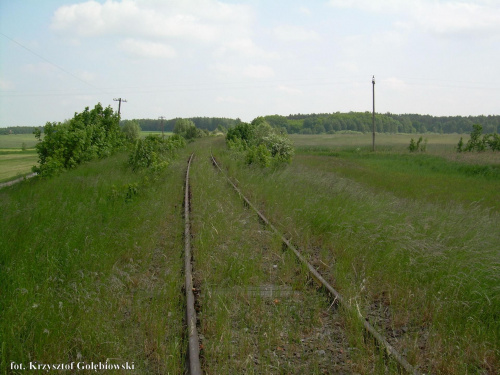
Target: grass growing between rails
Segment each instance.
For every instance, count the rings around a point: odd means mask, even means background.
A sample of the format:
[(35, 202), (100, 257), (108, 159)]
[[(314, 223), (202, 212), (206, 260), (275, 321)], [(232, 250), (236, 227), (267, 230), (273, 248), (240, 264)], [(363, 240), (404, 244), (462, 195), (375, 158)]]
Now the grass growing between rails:
[[(350, 163), (348, 168), (364, 168), (363, 160), (344, 156), (328, 157), (311, 154), (297, 156), (288, 168), (272, 171), (263, 171), (257, 168), (245, 168), (219, 143), (218, 156), (246, 194), (263, 209), (268, 217), (290, 236), (295, 244), (306, 253), (324, 276), (345, 295), (352, 305), (373, 321), (395, 347), (423, 372), (439, 374), (494, 374), (500, 371), (500, 292), (498, 288), (500, 284), (500, 217), (497, 211), (481, 204), (468, 202), (467, 193), (461, 199), (451, 196), (443, 196), (440, 202), (430, 200), (424, 195), (409, 195), (401, 185), (406, 183), (397, 176), (397, 171), (415, 167), (397, 165), (408, 161), (395, 157), (389, 161), (397, 166), (374, 168), (380, 177), (393, 182), (380, 188), (363, 179), (351, 177), (338, 166), (342, 162)], [(498, 192), (498, 181), (478, 176), (469, 176), (460, 180), (463, 185), (472, 184), (473, 177), (490, 183), (489, 188)], [(429, 189), (429, 181), (417, 174), (412, 182), (416, 189)], [(446, 173), (437, 172), (444, 179), (450, 179)], [(450, 186), (459, 195), (460, 187)]]
[(32, 179), (0, 191), (0, 310), (3, 314), (0, 324), (1, 374), (11, 373), (10, 362), (28, 364), (35, 361), (50, 364), (78, 362), (103, 362), (134, 365), (135, 373), (183, 373), (184, 367), (182, 272), (181, 256), (183, 225), (181, 213), (185, 162), (180, 158), (172, 162), (168, 169), (155, 180), (142, 173), (133, 173), (127, 165), (127, 154), (118, 154), (109, 158), (88, 163), (51, 179)]
[(344, 333), (344, 317), (333, 308), (323, 294), (317, 292), (310, 284), (306, 270), (299, 265), (291, 252), (283, 252), (280, 240), (259, 222), (254, 211), (244, 208), (241, 200), (224, 179), (211, 165), (208, 152), (210, 139), (191, 145), (198, 150), (192, 166), (191, 180), (194, 266), (196, 287), (201, 293), (198, 299), (200, 326), (203, 348), (203, 369), (208, 374), (224, 374), (247, 373), (270, 374), (294, 373), (302, 374), (345, 373), (384, 373), (370, 352), (368, 361), (357, 354), (363, 348), (349, 342)]

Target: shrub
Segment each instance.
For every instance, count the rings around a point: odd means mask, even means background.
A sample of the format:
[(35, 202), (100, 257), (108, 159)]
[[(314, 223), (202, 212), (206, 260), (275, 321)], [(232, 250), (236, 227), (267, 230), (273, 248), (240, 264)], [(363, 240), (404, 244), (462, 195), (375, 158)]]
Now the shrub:
[(176, 154), (176, 150), (180, 148), (185, 147), (186, 143), (183, 137), (179, 135), (174, 135), (165, 139), (157, 135), (149, 135), (144, 139), (140, 139), (136, 141), (133, 151), (129, 156), (129, 164), (133, 170), (137, 170), (147, 168), (151, 168), (155, 173), (167, 167), (170, 161)]
[(122, 132), (124, 133), (125, 137), (128, 141), (133, 143), (134, 142), (139, 138), (141, 130), (141, 128), (137, 120), (129, 120), (131, 121), (126, 121), (123, 127), (122, 128)]
[(245, 157), (246, 164), (256, 164), (265, 167), (291, 162), (294, 151), (292, 144), (286, 134), (280, 134), (266, 122), (263, 117), (259, 117), (253, 120), (251, 124), (245, 123), (241, 123), (228, 130), (226, 137), (226, 144), (228, 148), (240, 152), (246, 152)]
[(112, 107), (103, 108), (99, 102), (91, 111), (87, 106), (82, 113), (76, 113), (72, 119), (62, 123), (47, 123), (43, 129), (44, 136), (42, 141), (40, 128), (34, 131), (35, 136), (39, 141), (36, 146), (39, 159), (39, 166), (33, 167), (33, 171), (42, 176), (50, 176), (75, 167), (83, 162), (98, 158), (106, 157), (123, 144), (123, 135), (120, 130), (118, 114), (113, 112)]
[(493, 151), (500, 150), (500, 137), (497, 133), (491, 134), (484, 134), (481, 140), (480, 136), (482, 135), (482, 126), (479, 124), (473, 124), (473, 130), (470, 135), (470, 138), (464, 148), (462, 137), (457, 146), (457, 152), (468, 151), (466, 152), (478, 151), (476, 152), (485, 151), (489, 147)]
[(422, 144), (422, 137), (419, 137), (418, 141), (416, 143), (412, 137), (410, 143), (409, 147), (408, 147), (410, 152), (416, 152), (420, 151), (421, 152), (425, 152), (426, 150), (427, 143), (427, 139), (424, 140)]

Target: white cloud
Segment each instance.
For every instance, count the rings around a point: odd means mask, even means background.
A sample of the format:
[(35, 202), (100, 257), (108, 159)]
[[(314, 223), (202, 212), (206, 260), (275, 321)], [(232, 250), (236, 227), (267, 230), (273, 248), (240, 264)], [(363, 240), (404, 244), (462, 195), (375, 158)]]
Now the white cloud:
[(252, 78), (259, 78), (257, 79), (268, 78), (272, 77), (275, 75), (274, 70), (270, 67), (262, 65), (250, 65), (243, 69), (243, 75)]
[(177, 56), (175, 49), (170, 46), (161, 43), (139, 40), (130, 38), (123, 41), (120, 45), (121, 48), (129, 54), (141, 57), (158, 58), (173, 58)]
[(82, 37), (112, 35), (128, 37), (185, 38), (205, 42), (213, 42), (225, 36), (246, 34), (248, 26), (252, 18), (251, 12), (247, 6), (226, 4), (213, 0), (154, 1), (142, 0), (108, 0), (102, 4), (92, 0), (82, 3), (63, 6), (56, 10), (51, 25), (53, 30), (77, 35)]
[(274, 28), (274, 34), (277, 39), (284, 41), (296, 41), (301, 42), (312, 41), (316, 41), (320, 39), (318, 33), (312, 30), (308, 30), (304, 28), (299, 26), (287, 25), (282, 25)]
[[(221, 63), (217, 63), (213, 65), (212, 64), (211, 68), (226, 78), (234, 80), (235, 79), (249, 77), (247, 78), (259, 79), (270, 78), (275, 76), (275, 72), (271, 67), (263, 65), (255, 64), (251, 64), (244, 66)], [(241, 81), (238, 83), (246, 84), (246, 81)]]
[(390, 77), (381, 80), (377, 83), (381, 84), (394, 90), (401, 91), (408, 89), (408, 85), (402, 80), (395, 77)]
[(228, 96), (224, 97), (223, 96), (219, 96), (216, 98), (216, 102), (221, 103), (241, 104), (243, 104), (246, 102), (243, 100), (239, 99), (232, 96)]
[(95, 73), (86, 71), (83, 71), (78, 73), (78, 77), (84, 81), (89, 82), (95, 81), (97, 77), (97, 76)]
[(13, 88), (15, 88), (14, 87), (13, 83), (7, 80), (0, 79), (0, 89), (3, 90), (9, 90)]
[(302, 14), (307, 16), (311, 16), (312, 14), (311, 10), (308, 8), (304, 6), (302, 6), (298, 8), (298, 12)]
[[(339, 8), (354, 8), (367, 11), (376, 12), (396, 11), (407, 7), (409, 2), (398, 0), (337, 0), (330, 0), (329, 3), (331, 6)], [(420, 1), (421, 0), (412, 0), (412, 3)]]
[(493, 33), (500, 34), (500, 5), (499, 1), (481, 0), (475, 0), (463, 1), (457, 0), (443, 1), (421, 0), (408, 1), (392, 0), (330, 0), (329, 4), (336, 8), (352, 8), (368, 12), (385, 13), (398, 13), (398, 20), (394, 23), (400, 27), (420, 30), (431, 34), (447, 36), (456, 35), (485, 35)]
[(302, 90), (292, 87), (283, 85), (279, 85), (277, 88), (278, 91), (286, 93), (286, 94), (297, 95), (303, 94)]
[(500, 8), (498, 2), (496, 6), (488, 6), (477, 4), (460, 2), (456, 2), (436, 3), (420, 3), (415, 8), (413, 13), (413, 22), (418, 27), (430, 33), (441, 35), (452, 35), (456, 34), (463, 35), (472, 35), (491, 33), (493, 32), (500, 33)]
[(259, 47), (255, 44), (251, 38), (245, 37), (243, 38), (235, 38), (222, 43), (222, 44), (214, 53), (215, 57), (231, 56), (235, 55), (250, 58), (275, 59), (279, 56), (276, 52), (269, 52)]

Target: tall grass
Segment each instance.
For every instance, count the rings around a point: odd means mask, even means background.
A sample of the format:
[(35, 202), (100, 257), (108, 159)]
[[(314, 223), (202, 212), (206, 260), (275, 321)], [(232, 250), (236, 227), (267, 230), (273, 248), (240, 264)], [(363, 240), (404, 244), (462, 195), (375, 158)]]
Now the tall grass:
[(207, 153), (212, 141), (208, 140), (194, 145), (198, 150), (192, 168), (192, 203), (194, 268), (197, 288), (200, 292), (199, 302), (204, 364), (204, 371), (209, 374), (260, 373), (270, 374), (291, 373), (319, 374), (324, 373), (383, 373), (384, 366), (375, 363), (372, 353), (366, 352), (362, 341), (350, 342), (344, 333), (345, 322), (343, 316), (335, 311), (325, 297), (310, 286), (306, 270), (301, 267), (290, 252), (283, 252), (281, 240), (259, 222), (254, 212), (244, 208), (242, 201), (217, 171), (210, 164)]
[[(384, 161), (373, 160), (373, 167), (369, 172), (362, 159), (337, 156), (339, 160), (311, 155), (299, 157), (286, 169), (272, 171), (244, 168), (230, 155), (221, 149), (218, 155), (245, 192), (264, 209), (273, 222), (278, 223), (299, 247), (309, 255), (323, 274), (341, 290), (354, 306), (374, 321), (396, 347), (424, 372), (453, 374), (474, 373), (496, 373), (500, 368), (500, 288), (500, 215), (480, 203), (444, 195), (440, 201), (430, 200), (423, 194), (407, 194), (398, 167), (415, 176), (411, 182), (416, 190), (429, 188), (429, 181), (419, 177), (418, 164), (405, 164), (405, 158), (391, 157), (392, 168), (383, 167)], [(441, 187), (451, 183), (448, 173), (435, 172), (435, 181), (441, 180)], [(364, 173), (386, 183), (383, 188), (371, 179), (358, 177)], [(493, 179), (488, 186), (492, 194), (498, 191), (498, 180)], [(429, 165), (439, 167), (440, 160), (428, 159)], [(460, 186), (447, 186), (460, 197)], [(467, 177), (459, 180), (465, 187), (473, 181)], [(484, 183), (488, 180), (480, 176), (470, 176)], [(362, 171), (357, 175), (348, 171), (356, 168)]]
[(182, 342), (183, 301), (181, 296), (182, 236), (181, 211), (183, 163), (176, 161), (161, 179), (153, 181), (140, 174), (132, 173), (126, 165), (126, 155), (121, 154), (107, 159), (89, 163), (54, 178), (45, 180), (34, 179), (0, 191), (0, 309), (2, 316), (0, 324), (0, 341), (2, 350), (1, 373), (11, 373), (11, 362), (22, 363), (27, 366), (29, 362), (50, 363), (91, 362), (134, 363), (136, 373), (183, 373)]

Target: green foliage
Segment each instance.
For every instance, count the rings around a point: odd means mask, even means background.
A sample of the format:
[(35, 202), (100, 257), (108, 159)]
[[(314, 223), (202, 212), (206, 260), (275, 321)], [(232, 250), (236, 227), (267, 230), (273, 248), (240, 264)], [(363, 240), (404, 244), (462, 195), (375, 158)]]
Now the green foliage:
[(44, 133), (43, 141), (40, 128), (34, 131), (35, 136), (39, 141), (36, 146), (39, 159), (39, 166), (33, 167), (33, 171), (42, 176), (51, 176), (65, 170), (74, 168), (83, 162), (98, 158), (107, 157), (123, 144), (123, 136), (118, 124), (118, 116), (110, 107), (104, 108), (99, 102), (91, 111), (87, 106), (82, 113), (76, 113), (72, 119), (62, 123), (47, 123), (43, 129)]
[(130, 121), (126, 121), (122, 128), (122, 132), (124, 133), (126, 139), (130, 142), (135, 142), (140, 136), (141, 128), (137, 120), (128, 120)]
[(129, 157), (129, 164), (133, 170), (152, 168), (152, 171), (156, 172), (162, 170), (168, 166), (172, 158), (176, 155), (176, 151), (180, 148), (185, 147), (186, 143), (183, 137), (179, 135), (174, 135), (165, 139), (157, 135), (149, 135), (144, 139), (140, 139), (136, 141), (134, 148)]
[(484, 139), (486, 143), (490, 148), (491, 150), (496, 151), (500, 151), (500, 135), (496, 133), (492, 134), (488, 134), (484, 136)]
[(424, 140), (422, 144), (423, 137), (419, 137), (418, 141), (416, 143), (412, 137), (408, 148), (410, 152), (424, 152), (426, 151), (427, 143), (427, 139)]
[(268, 167), (272, 165), (277, 165), (285, 163), (290, 163), (294, 152), (291, 141), (285, 134), (279, 134), (279, 131), (271, 126), (263, 117), (259, 117), (253, 120), (251, 124), (245, 123), (241, 123), (227, 131), (226, 142), (228, 148), (240, 152), (246, 152), (245, 159), (246, 164), (256, 164), (262, 167)]
[(500, 150), (500, 137), (497, 133), (491, 134), (486, 134), (481, 138), (483, 127), (479, 124), (473, 124), (473, 130), (470, 135), (470, 138), (464, 148), (462, 137), (457, 146), (457, 151), (460, 152), (464, 151), (469, 152), (475, 151), (479, 152), (484, 151), (489, 147), (493, 151)]
[(175, 124), (173, 132), (181, 136), (187, 140), (193, 140), (196, 138), (200, 138), (204, 136), (205, 132), (197, 128), (193, 121), (188, 119), (178, 119)]

